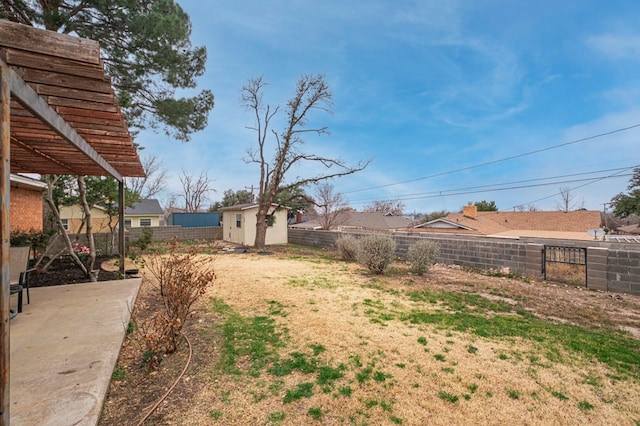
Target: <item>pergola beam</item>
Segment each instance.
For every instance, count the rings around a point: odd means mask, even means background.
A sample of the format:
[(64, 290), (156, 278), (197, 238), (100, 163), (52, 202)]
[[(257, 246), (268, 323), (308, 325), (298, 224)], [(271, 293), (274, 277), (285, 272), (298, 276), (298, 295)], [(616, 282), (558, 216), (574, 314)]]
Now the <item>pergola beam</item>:
[(65, 120), (42, 99), (38, 94), (0, 58), (0, 67), (6, 71), (8, 83), (11, 93), (18, 102), (26, 109), (39, 119), (92, 161), (98, 165), (106, 172), (120, 182), (124, 181), (122, 175), (92, 148)]

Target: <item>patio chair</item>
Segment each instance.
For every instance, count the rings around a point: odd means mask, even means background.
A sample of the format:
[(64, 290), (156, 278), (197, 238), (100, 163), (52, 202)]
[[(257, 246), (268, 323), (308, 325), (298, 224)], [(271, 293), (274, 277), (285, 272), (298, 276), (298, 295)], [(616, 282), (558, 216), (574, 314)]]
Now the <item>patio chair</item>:
[(30, 246), (12, 246), (10, 249), (10, 266), (9, 270), (10, 280), (10, 294), (18, 294), (18, 302), (17, 313), (22, 313), (23, 297), (23, 291), (26, 287), (27, 295), (27, 303), (30, 304), (29, 285), (28, 283), (29, 265)]

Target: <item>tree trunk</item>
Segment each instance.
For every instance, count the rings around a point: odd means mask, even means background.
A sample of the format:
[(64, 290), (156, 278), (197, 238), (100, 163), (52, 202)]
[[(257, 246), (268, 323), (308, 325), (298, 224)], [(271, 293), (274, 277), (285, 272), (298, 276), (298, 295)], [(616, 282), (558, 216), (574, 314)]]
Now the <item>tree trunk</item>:
[(266, 235), (267, 227), (266, 218), (268, 209), (259, 207), (258, 211), (256, 215), (257, 222), (256, 223), (256, 235), (254, 244), (254, 248), (259, 249), (264, 249), (266, 245)]
[(54, 202), (53, 197), (53, 187), (52, 189), (53, 183), (48, 181), (48, 186), (46, 194), (45, 199), (49, 206), (53, 214), (59, 231), (64, 241), (67, 250), (73, 261), (77, 264), (84, 274), (88, 276), (88, 272), (84, 264), (80, 260), (73, 250), (72, 244), (70, 239), (67, 233), (62, 224), (59, 212)]
[(78, 176), (78, 185), (82, 206), (85, 214), (86, 230), (86, 235), (90, 251), (86, 266), (86, 274), (90, 279), (92, 281), (97, 281), (97, 275), (92, 273), (95, 263), (96, 255), (95, 242), (92, 230), (92, 225), (91, 208), (87, 202), (85, 182), (83, 176)]

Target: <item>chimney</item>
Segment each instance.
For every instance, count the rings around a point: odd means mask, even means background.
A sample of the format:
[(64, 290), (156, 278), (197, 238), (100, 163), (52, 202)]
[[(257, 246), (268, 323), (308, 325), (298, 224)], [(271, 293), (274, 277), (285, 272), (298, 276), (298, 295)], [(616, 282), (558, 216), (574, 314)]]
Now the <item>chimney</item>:
[(468, 217), (466, 218), (476, 219), (477, 217), (477, 206), (474, 205), (470, 202), (465, 206), (463, 208), (463, 216)]

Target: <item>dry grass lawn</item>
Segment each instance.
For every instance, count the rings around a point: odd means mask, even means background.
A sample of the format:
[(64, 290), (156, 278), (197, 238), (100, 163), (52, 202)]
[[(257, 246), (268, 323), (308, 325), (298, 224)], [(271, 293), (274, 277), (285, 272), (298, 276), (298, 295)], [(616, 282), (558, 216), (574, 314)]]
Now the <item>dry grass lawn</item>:
[[(193, 362), (182, 381), (145, 424), (200, 425), (295, 425), (308, 424), (339, 425), (510, 424), (599, 424), (638, 425), (640, 421), (640, 297), (594, 292), (570, 286), (480, 275), (457, 268), (436, 265), (424, 276), (411, 275), (401, 263), (382, 276), (375, 276), (356, 264), (338, 260), (335, 254), (292, 247), (276, 249), (271, 254), (212, 254), (217, 280), (199, 304), (185, 331), (194, 349)], [(135, 424), (177, 376), (187, 357), (187, 346), (168, 358), (157, 373), (146, 374), (140, 364), (140, 350), (129, 340), (119, 360), (119, 378), (113, 382), (100, 424)], [(156, 293), (148, 281), (139, 305)]]

